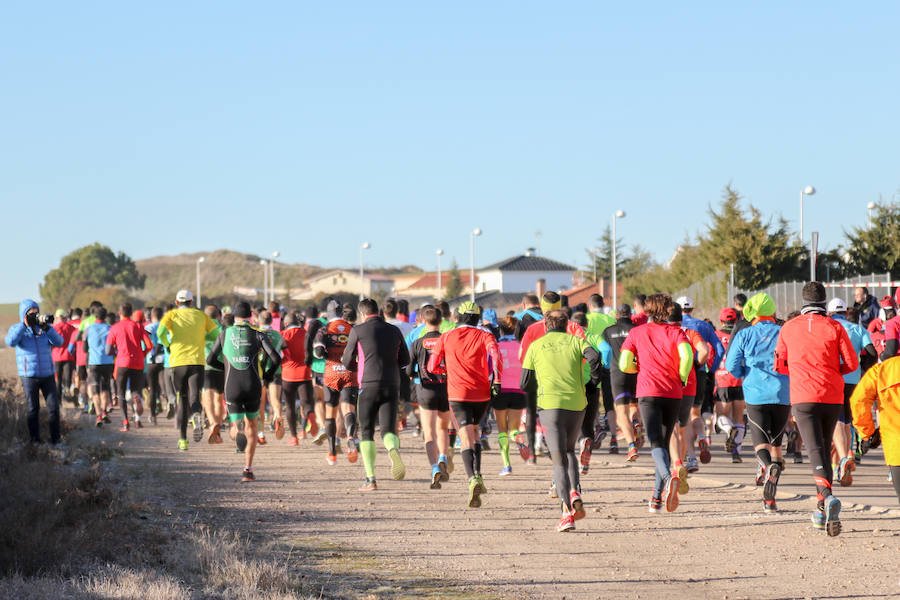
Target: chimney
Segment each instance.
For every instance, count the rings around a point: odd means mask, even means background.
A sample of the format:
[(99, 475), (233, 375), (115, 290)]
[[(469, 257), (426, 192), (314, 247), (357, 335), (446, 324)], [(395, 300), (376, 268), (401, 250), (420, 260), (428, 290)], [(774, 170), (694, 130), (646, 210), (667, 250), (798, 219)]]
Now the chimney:
[(537, 280), (536, 287), (536, 294), (540, 300), (543, 296), (546, 291), (546, 280), (542, 278)]

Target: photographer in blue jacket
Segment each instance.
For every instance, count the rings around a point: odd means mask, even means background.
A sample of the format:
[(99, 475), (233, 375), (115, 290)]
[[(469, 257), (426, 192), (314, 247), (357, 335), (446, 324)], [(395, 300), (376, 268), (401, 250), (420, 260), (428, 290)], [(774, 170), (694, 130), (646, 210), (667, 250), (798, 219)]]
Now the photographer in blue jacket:
[(40, 405), (38, 396), (43, 393), (49, 415), (50, 443), (57, 444), (60, 440), (60, 402), (51, 353), (51, 347), (58, 347), (64, 344), (62, 337), (52, 326), (54, 317), (49, 314), (40, 315), (38, 303), (27, 298), (20, 303), (19, 314), (21, 321), (10, 328), (5, 339), (6, 345), (15, 348), (18, 374), (21, 380), (28, 406), (27, 425), (32, 443), (40, 443), (39, 418)]

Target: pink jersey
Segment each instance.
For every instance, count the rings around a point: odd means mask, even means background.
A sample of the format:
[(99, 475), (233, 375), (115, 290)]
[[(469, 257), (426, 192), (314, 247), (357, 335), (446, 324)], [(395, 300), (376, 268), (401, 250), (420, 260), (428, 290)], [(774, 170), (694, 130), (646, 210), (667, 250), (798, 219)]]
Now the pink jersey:
[(511, 339), (502, 339), (498, 343), (499, 351), (503, 368), (501, 380), (501, 392), (508, 392), (523, 393), (520, 387), (521, 371), (521, 362), (519, 358), (519, 353), (520, 343), (513, 338)]

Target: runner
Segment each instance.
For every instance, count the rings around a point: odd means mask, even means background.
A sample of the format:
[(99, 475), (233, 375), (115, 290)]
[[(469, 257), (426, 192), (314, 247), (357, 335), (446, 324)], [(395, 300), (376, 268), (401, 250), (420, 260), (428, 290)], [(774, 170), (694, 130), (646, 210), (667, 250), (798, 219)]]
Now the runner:
[(400, 369), (409, 364), (409, 352), (398, 329), (388, 324), (379, 316), (377, 303), (371, 299), (365, 299), (359, 302), (358, 310), (363, 322), (352, 328), (342, 356), (342, 363), (345, 369), (358, 372), (359, 385), (358, 414), (362, 439), (359, 445), (366, 473), (366, 480), (359, 491), (373, 491), (377, 489), (374, 467), (376, 456), (374, 437), (375, 421), (378, 420), (384, 446), (390, 456), (392, 477), (396, 480), (404, 479), (406, 470), (399, 453), (399, 440), (396, 433)]
[(52, 326), (64, 341), (62, 345), (52, 348), (51, 355), (55, 368), (57, 385), (61, 403), (68, 397), (77, 405), (77, 401), (73, 393), (73, 377), (75, 369), (75, 355), (70, 351), (68, 342), (77, 329), (67, 321), (65, 309), (58, 309), (55, 314), (54, 322)]
[(574, 521), (584, 518), (585, 514), (579, 479), (578, 463), (575, 454), (576, 441), (579, 437), (586, 403), (582, 364), (585, 359), (590, 366), (590, 381), (595, 387), (600, 381), (600, 355), (585, 339), (567, 333), (568, 317), (562, 309), (548, 312), (546, 319), (547, 332), (530, 346), (521, 367), (520, 388), (534, 390), (554, 467), (554, 480), (562, 507), (562, 517), (557, 526), (559, 533), (575, 529)]
[(518, 357), (520, 344), (515, 338), (514, 334), (518, 321), (514, 316), (508, 316), (499, 321), (501, 336), (498, 342), (498, 350), (502, 360), (502, 376), (499, 394), (493, 396), (491, 401), (498, 429), (498, 443), (504, 467), (498, 475), (507, 476), (512, 474), (510, 459), (510, 440), (517, 444), (521, 458), (526, 462), (530, 457), (530, 451), (523, 441), (519, 428), (523, 411), (526, 407), (526, 397), (520, 386), (521, 376), (521, 363)]
[[(261, 353), (266, 353), (268, 373), (263, 374), (271, 377), (280, 364), (280, 358), (266, 334), (250, 326), (251, 309), (249, 303), (241, 301), (234, 308), (234, 325), (221, 330), (206, 359), (207, 365), (224, 370), (225, 394), (232, 431), (239, 452), (246, 452), (246, 465), (242, 474), (242, 482), (256, 481), (252, 469), (257, 439), (257, 432), (262, 386), (258, 369)], [(237, 432), (237, 426), (243, 419), (245, 431)]]
[(315, 357), (325, 359), (325, 368), (323, 379), (325, 394), (325, 430), (329, 444), (329, 451), (326, 459), (329, 465), (336, 465), (337, 429), (336, 420), (341, 407), (344, 412), (348, 437), (348, 458), (358, 456), (355, 437), (356, 429), (356, 406), (359, 394), (357, 373), (346, 368), (341, 361), (348, 343), (352, 328), (351, 321), (356, 321), (356, 311), (351, 307), (342, 307), (337, 301), (330, 301), (326, 308), (327, 326), (318, 330), (313, 346)]
[(73, 397), (77, 395), (77, 399), (78, 405), (82, 408), (85, 413), (89, 413), (93, 406), (88, 400), (87, 371), (87, 357), (83, 350), (82, 344), (76, 342), (82, 318), (84, 313), (81, 308), (72, 308), (70, 323), (74, 329), (71, 333), (69, 338), (64, 340), (70, 353), (74, 355), (75, 359), (75, 368), (71, 394)]
[(448, 456), (450, 451), (449, 446), (449, 433), (451, 418), (446, 377), (441, 374), (432, 374), (426, 370), (432, 351), (442, 336), (439, 331), (442, 318), (440, 311), (433, 307), (429, 307), (420, 312), (425, 323), (426, 331), (424, 336), (415, 340), (410, 350), (410, 360), (405, 372), (409, 377), (416, 378), (415, 393), (422, 419), (424, 446), (431, 467), (430, 480), (430, 489), (440, 489), (442, 481), (449, 480)]
[(675, 511), (679, 503), (678, 496), (679, 479), (677, 473), (672, 473), (668, 448), (677, 419), (683, 395), (683, 388), (687, 383), (694, 361), (692, 347), (682, 331), (665, 323), (673, 304), (670, 296), (663, 294), (653, 294), (647, 298), (645, 308), (649, 322), (631, 330), (622, 346), (619, 368), (625, 373), (637, 373), (637, 394), (643, 422), (651, 447), (651, 451), (656, 467), (655, 484), (649, 507), (650, 513), (659, 513), (664, 502), (668, 512)]
[[(324, 317), (320, 317), (318, 310), (315, 305), (309, 305), (305, 311), (306, 321), (306, 361), (311, 370), (314, 393), (314, 411), (315, 419), (309, 420), (301, 431), (300, 436), (304, 438), (307, 432), (313, 439), (314, 443), (321, 445), (327, 437), (325, 430), (320, 429), (319, 424), (324, 424), (325, 414), (323, 378), (325, 367), (325, 358), (315, 358), (313, 350), (313, 344), (319, 329), (327, 325), (327, 321)], [(326, 308), (333, 299), (327, 299), (325, 304)]]
[[(468, 478), (468, 494), (467, 503), (470, 508), (479, 508), (482, 502), (480, 496), (487, 492), (481, 473), (481, 455), (482, 447), (477, 435), (477, 427), (489, 405), (492, 393), (498, 394), (501, 387), (503, 367), (497, 344), (492, 335), (478, 328), (481, 311), (473, 302), (465, 301), (458, 308), (459, 320), (456, 328), (441, 337), (433, 350), (427, 366), (427, 372), (435, 374), (446, 372), (448, 385), (448, 398), (459, 428), (462, 458)], [(443, 361), (445, 369), (439, 367)]]
[[(588, 405), (586, 409), (582, 430), (584, 437), (590, 440), (590, 447), (582, 438), (581, 453), (582, 474), (586, 474), (588, 470), (591, 452), (595, 445), (599, 449), (603, 433), (594, 431), (595, 419), (599, 411), (599, 396), (603, 399), (605, 429), (610, 433), (609, 454), (618, 454), (618, 444), (617, 433), (619, 426), (611, 384), (611, 375), (608, 368), (601, 368), (601, 384), (597, 389), (592, 389), (593, 385), (588, 385)], [(598, 294), (593, 294), (589, 299), (590, 311), (586, 313), (587, 325), (585, 329), (586, 335), (591, 336), (589, 340), (596, 349), (603, 340), (602, 335), (605, 330), (616, 323), (616, 318), (611, 314), (604, 313), (604, 298)]]
[[(299, 445), (298, 430), (298, 421), (302, 423), (305, 418), (315, 424), (314, 399), (311, 370), (307, 363), (306, 350), (306, 330), (303, 324), (303, 315), (298, 312), (291, 312), (286, 315), (284, 322), (285, 328), (281, 333), (284, 345), (282, 356), (282, 396), (287, 409), (288, 425), (290, 435), (287, 445), (295, 447)], [(301, 412), (298, 420), (297, 408), (298, 396)], [(350, 461), (355, 463), (355, 457)]]
[(645, 307), (647, 296), (644, 294), (636, 294), (633, 299), (633, 314), (631, 318), (634, 325), (640, 325), (645, 324), (649, 321), (645, 311)]
[(111, 327), (109, 323), (110, 318), (105, 307), (101, 306), (93, 311), (94, 321), (84, 330), (83, 341), (83, 347), (88, 356), (89, 378), (89, 388), (96, 416), (95, 425), (100, 428), (104, 423), (111, 424), (109, 414), (112, 410), (111, 397), (112, 390), (111, 385), (115, 361), (115, 357), (106, 352), (106, 343), (108, 334)]
[(384, 318), (386, 322), (398, 328), (401, 332), (404, 338), (412, 331), (413, 327), (409, 322), (408, 319), (404, 321), (398, 317), (399, 301), (392, 298), (388, 298), (383, 305)]
[[(733, 463), (741, 463), (740, 449), (745, 433), (744, 417), (745, 405), (743, 391), (740, 380), (732, 376), (725, 367), (725, 358), (723, 354), (715, 372), (715, 388), (717, 422), (726, 435), (725, 451), (731, 453)], [(731, 308), (725, 308), (720, 313), (721, 328), (716, 333), (727, 353), (728, 346), (738, 322), (737, 312)]]
[(193, 307), (193, 294), (188, 290), (180, 290), (176, 296), (176, 308), (168, 311), (161, 320), (157, 332), (160, 343), (170, 350), (169, 364), (172, 368), (173, 382), (179, 407), (178, 424), (180, 436), (177, 444), (180, 451), (188, 451), (187, 429), (188, 421), (188, 410), (192, 412), (193, 437), (195, 442), (199, 442), (203, 435), (203, 419), (201, 413), (202, 408), (200, 398), (205, 362), (205, 339), (216, 331), (217, 325), (203, 312)]
[[(850, 404), (850, 398), (855, 387), (861, 379), (861, 370), (858, 365), (855, 370), (843, 375), (844, 385), (844, 403), (835, 428), (833, 439), (837, 462), (836, 478), (842, 487), (852, 485), (853, 478), (852, 473), (856, 467), (854, 460), (851, 431), (852, 415)], [(855, 356), (866, 356), (871, 359), (877, 359), (877, 354), (869, 334), (862, 326), (858, 324), (858, 319), (848, 319), (847, 315), (848, 309), (843, 299), (834, 297), (828, 304), (827, 309), (829, 315), (845, 329), (852, 344)]]
[(790, 377), (790, 397), (792, 410), (803, 438), (807, 446), (817, 490), (817, 507), (811, 518), (815, 529), (824, 529), (830, 537), (841, 533), (840, 511), (841, 503), (832, 493), (833, 474), (830, 453), (831, 442), (844, 399), (844, 383), (842, 375), (853, 372), (858, 367), (858, 360), (846, 331), (839, 323), (827, 317), (825, 308), (826, 296), (824, 286), (818, 282), (809, 282), (803, 287), (802, 297), (804, 305), (800, 316), (785, 323), (781, 330), (775, 353), (775, 371)]
[(598, 346), (604, 366), (610, 371), (611, 389), (614, 400), (614, 408), (619, 426), (628, 445), (626, 460), (632, 462), (638, 458), (638, 450), (643, 444), (643, 429), (639, 419), (638, 400), (636, 396), (637, 375), (624, 373), (618, 367), (621, 354), (621, 349), (629, 332), (635, 326), (632, 321), (632, 309), (627, 303), (618, 306), (616, 323), (606, 328), (602, 333), (603, 342)]
[(134, 307), (128, 302), (121, 304), (119, 311), (120, 320), (111, 326), (105, 340), (105, 354), (115, 355), (114, 372), (117, 394), (122, 400), (123, 421), (121, 431), (126, 432), (130, 430), (126, 397), (126, 390), (130, 390), (135, 414), (135, 426), (142, 429), (141, 417), (143, 413), (142, 392), (144, 385), (144, 367), (146, 356), (152, 348), (150, 337), (141, 325), (131, 319)]
[[(862, 439), (869, 441), (879, 430), (884, 450), (884, 456), (895, 491), (900, 501), (900, 388), (897, 384), (900, 379), (900, 357), (893, 357), (869, 369), (855, 388), (850, 400), (853, 417), (853, 424)], [(879, 425), (877, 429), (873, 417), (873, 410), (877, 406)]]
[(763, 507), (766, 514), (778, 511), (775, 499), (779, 479), (784, 467), (782, 455), (782, 440), (790, 412), (789, 387), (788, 378), (776, 372), (774, 366), (774, 353), (781, 328), (775, 321), (776, 306), (772, 298), (763, 292), (750, 297), (743, 310), (744, 316), (750, 324), (730, 339), (724, 367), (734, 378), (743, 379), (742, 387), (747, 408), (750, 430), (758, 465), (757, 481), (763, 483)]
[[(281, 369), (280, 365), (273, 370), (266, 363), (268, 355), (261, 355), (260, 372), (264, 374), (263, 379), (263, 386), (259, 410), (261, 419), (258, 429), (258, 443), (263, 446), (267, 443), (265, 438), (266, 416), (266, 407), (269, 406), (272, 414), (271, 427), (275, 434), (276, 439), (282, 439), (284, 435), (284, 429), (282, 417), (281, 396)], [(276, 352), (280, 354), (283, 344), (281, 333), (272, 327), (273, 319), (273, 314), (267, 310), (263, 310), (258, 313), (257, 318), (260, 330), (267, 335)]]
[[(209, 444), (220, 444), (224, 442), (221, 436), (221, 427), (225, 418), (224, 383), (224, 370), (205, 364), (201, 403), (206, 414), (208, 422), (212, 424), (207, 440)], [(216, 327), (205, 339), (205, 354), (208, 356), (218, 335), (221, 331), (222, 324), (220, 323), (221, 311), (214, 305), (208, 305), (204, 310), (207, 316), (215, 323)]]
[(154, 307), (150, 310), (151, 322), (145, 326), (145, 330), (148, 334), (152, 347), (146, 358), (147, 363), (146, 368), (148, 399), (152, 424), (157, 425), (157, 416), (162, 410), (161, 400), (165, 393), (164, 367), (165, 357), (165, 349), (159, 342), (157, 334), (159, 322), (163, 315), (162, 307)]
[(522, 310), (516, 313), (517, 323), (517, 327), (514, 335), (517, 341), (521, 342), (524, 335), (529, 326), (539, 321), (543, 320), (543, 315), (540, 300), (535, 294), (526, 294), (522, 300)]

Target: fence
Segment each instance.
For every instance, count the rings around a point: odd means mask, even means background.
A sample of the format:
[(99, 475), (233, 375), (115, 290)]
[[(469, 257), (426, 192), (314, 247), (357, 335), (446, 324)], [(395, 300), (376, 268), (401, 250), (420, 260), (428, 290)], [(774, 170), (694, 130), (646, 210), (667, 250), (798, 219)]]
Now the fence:
[[(764, 292), (771, 296), (776, 303), (778, 316), (783, 317), (794, 311), (799, 311), (802, 306), (802, 291), (805, 281), (776, 283), (760, 290), (745, 290), (731, 284), (729, 275), (723, 270), (710, 275), (686, 288), (675, 293), (673, 297), (688, 296), (694, 300), (697, 316), (707, 318), (717, 323), (718, 312), (723, 307), (732, 305), (733, 296), (741, 291), (749, 297), (759, 292)], [(879, 299), (883, 296), (890, 295), (895, 288), (900, 287), (900, 281), (891, 281), (891, 273), (862, 275), (823, 284), (827, 287), (827, 295), (829, 299), (836, 297), (842, 298), (849, 306), (853, 306), (855, 288), (861, 286), (867, 287), (871, 295)]]

